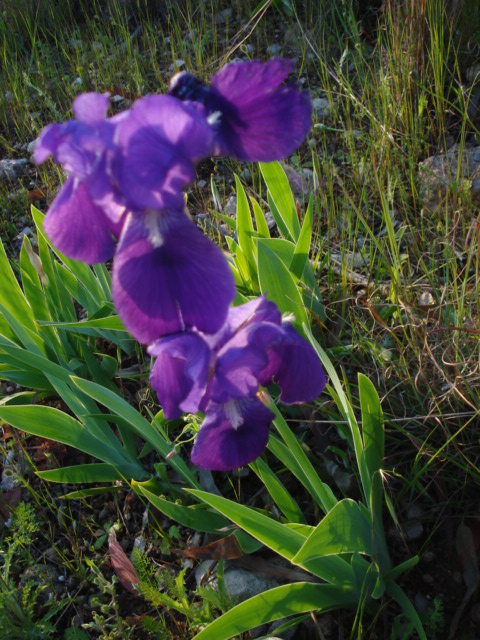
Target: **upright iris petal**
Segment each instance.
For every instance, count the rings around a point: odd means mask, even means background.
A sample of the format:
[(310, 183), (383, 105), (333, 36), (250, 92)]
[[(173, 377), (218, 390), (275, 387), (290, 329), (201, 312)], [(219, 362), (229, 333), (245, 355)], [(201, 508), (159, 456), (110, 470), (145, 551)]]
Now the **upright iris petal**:
[(195, 163), (211, 154), (213, 141), (212, 131), (197, 110), (176, 100), (170, 96), (156, 95), (140, 99), (134, 105), (129, 116), (119, 124), (116, 136), (119, 152), (113, 164), (113, 172), (132, 210), (139, 210), (149, 208), (159, 209), (172, 208), (182, 209), (184, 204), (182, 189), (195, 179)]
[(154, 342), (161, 336), (181, 331), (188, 327), (195, 327), (207, 333), (214, 333), (220, 329), (227, 315), (228, 307), (235, 295), (235, 287), (233, 277), (227, 262), (220, 249), (192, 224), (182, 212), (171, 210), (148, 210), (142, 213), (128, 214), (113, 264), (112, 292), (115, 305), (124, 324), (136, 339), (146, 344)]
[(204, 106), (215, 135), (215, 155), (231, 156), (244, 161), (269, 161), (278, 160), (291, 154), (304, 140), (311, 126), (311, 102), (308, 93), (298, 91), (295, 87), (282, 84), (294, 66), (291, 61), (275, 58), (264, 64), (258, 61), (230, 63), (213, 76), (209, 90), (189, 73), (183, 72), (172, 79), (169, 92), (181, 100), (199, 103)]

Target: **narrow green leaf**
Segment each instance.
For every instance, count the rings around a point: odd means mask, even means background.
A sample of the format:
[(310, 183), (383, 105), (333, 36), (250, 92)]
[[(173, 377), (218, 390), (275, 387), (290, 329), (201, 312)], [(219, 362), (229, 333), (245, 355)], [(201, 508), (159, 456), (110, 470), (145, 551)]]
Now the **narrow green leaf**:
[(420, 618), (416, 610), (403, 590), (394, 582), (389, 582), (386, 586), (386, 592), (392, 597), (393, 597), (400, 606), (407, 619), (412, 622), (416, 630), (420, 640), (427, 640), (427, 638)]
[(267, 295), (267, 298), (275, 302), (281, 313), (293, 313), (295, 316), (300, 326), (308, 323), (308, 320), (302, 297), (293, 277), (282, 261), (265, 244), (269, 240), (258, 239), (258, 274), (261, 292)]
[[(155, 423), (151, 424), (136, 410), (127, 402), (117, 394), (93, 382), (72, 376), (73, 383), (86, 394), (109, 409), (114, 413), (125, 419), (137, 435), (154, 446), (157, 452), (165, 458), (171, 453), (173, 447), (171, 442), (167, 440), (155, 425)], [(168, 458), (169, 464), (182, 476), (189, 486), (194, 487), (199, 487), (197, 480), (184, 461), (180, 457)]]
[(268, 189), (279, 213), (284, 223), (287, 228), (292, 240), (297, 241), (300, 234), (300, 226), (294, 199), (292, 191), (285, 173), (279, 162), (272, 162), (270, 163), (260, 163), (259, 166)]
[(306, 582), (300, 582), (281, 586), (262, 593), (234, 607), (209, 625), (192, 639), (195, 640), (226, 640), (255, 627), (275, 620), (309, 611), (327, 611), (338, 608), (347, 608), (356, 606), (356, 594), (350, 590), (341, 588), (328, 584), (314, 584)]
[(371, 491), (371, 481), (364, 454), (363, 443), (358, 424), (351, 404), (343, 388), (340, 380), (331, 361), (328, 356), (313, 336), (310, 326), (306, 324), (303, 327), (304, 332), (311, 344), (318, 354), (324, 368), (334, 387), (334, 394), (328, 384), (327, 387), (335, 401), (338, 408), (345, 419), (347, 421), (356, 456), (357, 464), (360, 474), (365, 500), (368, 504)]
[(232, 255), (232, 257), (235, 267), (241, 278), (241, 286), (247, 289), (248, 293), (253, 293), (253, 286), (249, 264), (240, 247), (231, 237), (227, 236), (226, 238), (227, 244)]
[(198, 490), (188, 489), (187, 491), (211, 506), (265, 545), (290, 560), (300, 549), (305, 539), (299, 532), (289, 529), (280, 523), (250, 508), (222, 497)]
[(301, 279), (303, 275), (309, 256), (312, 237), (313, 219), (313, 200), (311, 196), (309, 202), (298, 240), (296, 244), (293, 258), (290, 265), (290, 270), (297, 278)]
[(91, 329), (97, 328), (100, 329), (105, 329), (113, 331), (122, 331), (127, 333), (123, 324), (118, 315), (114, 315), (109, 317), (73, 322), (53, 322), (47, 323), (57, 327), (67, 329), (71, 328), (80, 331), (86, 328)]
[[(109, 463), (118, 468), (124, 468), (126, 461), (120, 454), (118, 450), (107, 449), (104, 444), (92, 435), (75, 419), (61, 411), (51, 407), (31, 405), (33, 406), (0, 406), (0, 418), (15, 427), (28, 433), (56, 441), (74, 447), (99, 459)], [(133, 471), (138, 473), (138, 465), (134, 465)], [(134, 478), (137, 473), (133, 473)]]
[(249, 266), (250, 274), (250, 281), (256, 272), (256, 268), (254, 250), (254, 243), (252, 237), (254, 233), (253, 224), (247, 198), (243, 187), (237, 175), (235, 175), (237, 204), (236, 215), (236, 227), (238, 243)]
[(19, 284), (11, 267), (1, 240), (0, 241), (0, 271), (1, 275), (0, 282), (0, 299), (4, 308), (8, 311), (9, 314), (19, 322), (23, 323), (25, 329), (35, 330), (36, 327), (32, 311), (25, 298)]
[(270, 231), (263, 211), (258, 203), (255, 199), (251, 197), (250, 200), (254, 214), (256, 224), (257, 232), (260, 236), (266, 238), (270, 238)]
[(110, 493), (123, 489), (123, 486), (112, 485), (111, 486), (101, 487), (95, 487), (87, 489), (83, 489), (67, 493), (60, 497), (63, 499), (75, 499), (84, 498), (101, 495), (101, 494)]
[(305, 566), (313, 559), (328, 555), (354, 553), (360, 553), (372, 555), (372, 536), (370, 524), (360, 509), (357, 503), (349, 499), (343, 499), (334, 506), (320, 522), (293, 559), (295, 563)]
[(292, 455), (291, 449), (280, 440), (271, 434), (269, 435), (268, 448), (301, 483), (305, 488), (310, 496), (320, 505), (325, 512), (329, 511), (323, 505), (324, 498), (322, 493), (318, 494), (317, 492), (312, 493), (312, 483), (309, 477), (303, 468), (304, 458), (305, 454), (301, 455), (297, 451), (297, 456)]
[(167, 500), (151, 492), (142, 485), (143, 483), (134, 482), (133, 485), (140, 490), (143, 495), (160, 511), (168, 517), (185, 526), (195, 531), (200, 531), (208, 533), (218, 533), (230, 524), (226, 518), (208, 509), (189, 506), (184, 506)]
[(267, 194), (267, 199), (271, 212), (276, 224), (279, 231), (283, 239), (287, 239), (293, 243), (294, 239), (290, 233), (288, 228), (285, 223), (269, 191)]
[(37, 471), (36, 474), (43, 479), (52, 482), (76, 484), (82, 483), (111, 482), (124, 479), (120, 472), (111, 465), (106, 463), (92, 463), (88, 464), (78, 465), (43, 471)]
[(358, 379), (359, 392), (362, 421), (362, 431), (364, 446), (364, 452), (366, 464), (371, 477), (383, 467), (384, 449), (384, 426), (383, 415), (378, 394), (372, 382), (364, 375), (359, 372)]
[(312, 496), (325, 513), (328, 513), (338, 502), (330, 487), (326, 484), (322, 482), (315, 469), (302, 448), (296, 437), (292, 432), (275, 403), (271, 400), (267, 406), (276, 414), (273, 423), (285, 444), (290, 451), (290, 457), (295, 459), (297, 468), (299, 465), (303, 472), (303, 477), (305, 485)]
[(253, 470), (260, 478), (272, 498), (289, 522), (302, 523), (306, 523), (304, 515), (298, 504), (288, 491), (283, 484), (262, 458), (258, 458), (255, 462), (249, 464)]

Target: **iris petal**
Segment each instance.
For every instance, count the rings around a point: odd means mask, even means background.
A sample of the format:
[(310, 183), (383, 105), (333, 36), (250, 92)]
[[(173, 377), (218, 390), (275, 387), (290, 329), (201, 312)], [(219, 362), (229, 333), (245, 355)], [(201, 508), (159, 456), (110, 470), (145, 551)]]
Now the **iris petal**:
[(157, 357), (150, 378), (152, 387), (156, 392), (168, 420), (180, 417), (183, 412), (196, 413), (204, 392), (210, 359), (210, 350), (206, 344), (199, 335), (192, 333), (185, 333), (166, 337), (159, 340), (147, 349), (151, 356)]
[(157, 208), (182, 208), (184, 203), (181, 189), (195, 179), (195, 164), (199, 159), (209, 156), (212, 149), (212, 133), (205, 120), (198, 112), (170, 96), (148, 96), (138, 101), (132, 109), (130, 115), (118, 123), (117, 142), (121, 152), (114, 163), (114, 173), (132, 209)]
[(219, 330), (227, 315), (228, 307), (235, 295), (235, 285), (229, 266), (220, 249), (192, 224), (182, 212), (168, 210), (160, 212), (151, 210), (144, 214), (128, 214), (114, 261), (112, 290), (114, 302), (125, 325), (135, 338), (144, 343), (148, 344), (165, 335), (182, 331), (187, 327), (195, 327), (207, 333), (213, 333)]
[(44, 230), (54, 246), (67, 256), (91, 264), (106, 261), (112, 257), (115, 249), (115, 241), (112, 232), (115, 228), (106, 217), (102, 209), (95, 204), (91, 198), (85, 183), (69, 178), (55, 198), (43, 223)]
[(326, 382), (325, 374), (317, 354), (310, 344), (296, 332), (292, 325), (286, 324), (281, 327), (277, 340), (270, 345), (268, 352), (269, 363), (259, 376), (259, 382), (263, 385), (269, 385), (273, 380), (278, 383), (281, 389), (280, 400), (286, 404), (293, 404), (313, 401), (324, 389)]
[(90, 125), (97, 125), (102, 123), (105, 119), (109, 104), (109, 93), (102, 94), (91, 92), (79, 95), (73, 102), (73, 109), (76, 119)]
[[(208, 105), (208, 111), (220, 110), (221, 116), (216, 126), (216, 155), (233, 156), (240, 160), (269, 162), (283, 158), (291, 154), (304, 140), (311, 126), (311, 101), (307, 92), (299, 92), (294, 86), (282, 85), (283, 81), (292, 69), (292, 62), (280, 59), (273, 59), (266, 63), (256, 62), (234, 63), (227, 65), (211, 79), (211, 99)], [(224, 105), (228, 100), (228, 108)]]
[(245, 323), (235, 334), (218, 352), (215, 368), (215, 374), (211, 383), (211, 397), (215, 402), (222, 403), (226, 402), (228, 398), (240, 398), (253, 395), (257, 392), (259, 385), (259, 375), (266, 367), (269, 361), (267, 353), (270, 343), (278, 341), (278, 334), (282, 331), (280, 327), (268, 322), (260, 322)]
[[(275, 415), (261, 403), (256, 397), (240, 399), (235, 405), (218, 405), (211, 402), (207, 408), (207, 415), (198, 433), (191, 457), (193, 463), (202, 468), (219, 471), (228, 471), (248, 464), (261, 455), (267, 446), (269, 425)], [(241, 424), (232, 425), (232, 420), (241, 420)]]

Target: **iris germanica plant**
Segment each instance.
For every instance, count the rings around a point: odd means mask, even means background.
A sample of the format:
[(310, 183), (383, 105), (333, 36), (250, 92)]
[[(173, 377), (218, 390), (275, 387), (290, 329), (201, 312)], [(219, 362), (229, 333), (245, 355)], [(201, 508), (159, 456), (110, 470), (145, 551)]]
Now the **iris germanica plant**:
[(90, 263), (102, 262), (112, 258), (112, 298), (125, 327), (157, 358), (150, 377), (168, 418), (178, 417), (184, 412), (204, 411), (206, 416), (192, 453), (193, 462), (205, 468), (226, 470), (249, 463), (265, 449), (272, 412), (256, 397), (260, 387), (276, 381), (282, 389), (281, 400), (288, 404), (315, 399), (325, 384), (323, 370), (313, 350), (288, 323), (283, 323), (275, 305), (263, 298), (229, 309), (235, 295), (234, 277), (220, 249), (192, 224), (186, 211), (183, 189), (194, 181), (197, 162), (216, 154), (251, 161), (275, 161), (292, 153), (303, 141), (311, 125), (310, 96), (283, 82), (294, 66), (287, 60), (273, 59), (268, 62), (231, 63), (214, 75), (209, 88), (191, 75), (183, 72), (172, 79), (168, 95), (147, 96), (138, 100), (131, 109), (107, 119), (108, 94), (87, 93), (78, 97), (73, 104), (75, 120), (49, 126), (41, 133), (33, 157), (39, 164), (51, 156), (70, 176), (51, 205), (43, 225), (53, 244), (67, 256)]
[(269, 425), (275, 415), (258, 398), (259, 387), (276, 382), (281, 388), (280, 400), (287, 405), (314, 400), (325, 387), (325, 376), (317, 355), (309, 343), (300, 336), (288, 321), (283, 320), (275, 304), (262, 296), (240, 306), (230, 308), (225, 324), (215, 335), (208, 335), (195, 330), (165, 337), (155, 342), (148, 350), (156, 359), (151, 375), (151, 383), (159, 398), (167, 418), (177, 418), (184, 412), (195, 413), (200, 410), (205, 413), (205, 419), (199, 431), (192, 453), (192, 461), (198, 466), (213, 470), (228, 470), (247, 464), (259, 456), (267, 445)]

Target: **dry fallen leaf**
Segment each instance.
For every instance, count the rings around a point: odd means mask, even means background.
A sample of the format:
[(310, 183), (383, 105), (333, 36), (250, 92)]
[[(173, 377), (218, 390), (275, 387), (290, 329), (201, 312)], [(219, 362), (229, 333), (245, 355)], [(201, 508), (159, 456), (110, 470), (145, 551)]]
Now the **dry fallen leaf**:
[(135, 595), (139, 595), (134, 586), (139, 583), (139, 577), (132, 563), (127, 556), (118, 542), (116, 536), (115, 531), (111, 528), (109, 535), (109, 552), (112, 565), (114, 570), (122, 585), (131, 593)]
[(230, 560), (241, 557), (244, 553), (240, 546), (237, 539), (234, 535), (230, 535), (207, 545), (198, 547), (191, 547), (187, 549), (173, 549), (172, 551), (178, 555), (198, 560), (212, 559), (213, 560)]

